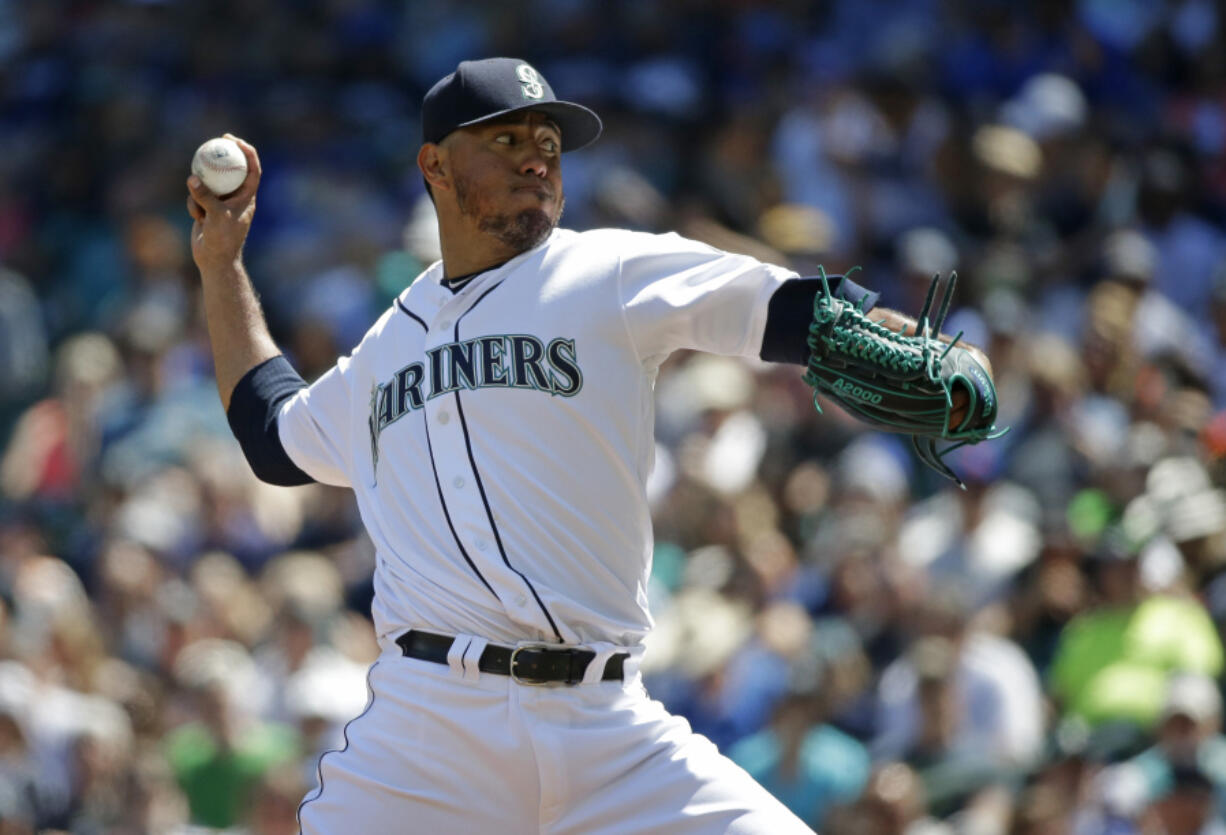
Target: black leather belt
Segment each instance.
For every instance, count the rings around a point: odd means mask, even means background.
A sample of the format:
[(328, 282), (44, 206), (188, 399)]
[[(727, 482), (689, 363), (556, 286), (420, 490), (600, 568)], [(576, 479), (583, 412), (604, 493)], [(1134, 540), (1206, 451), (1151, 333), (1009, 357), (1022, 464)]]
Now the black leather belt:
[[(478, 661), (478, 669), (482, 672), (509, 676), (518, 683), (533, 685), (557, 683), (573, 685), (582, 681), (587, 668), (597, 654), (591, 650), (537, 644), (509, 647), (487, 644)], [(448, 664), (448, 656), (454, 641), (453, 637), (415, 630), (410, 630), (395, 639), (404, 656), (441, 664)], [(617, 653), (610, 657), (605, 666), (601, 681), (624, 680), (623, 666), (630, 653)]]

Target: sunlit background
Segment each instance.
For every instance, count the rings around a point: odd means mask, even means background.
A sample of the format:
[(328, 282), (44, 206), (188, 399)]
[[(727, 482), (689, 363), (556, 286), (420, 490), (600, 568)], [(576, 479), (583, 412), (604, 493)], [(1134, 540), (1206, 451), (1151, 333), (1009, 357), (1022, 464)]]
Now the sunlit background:
[(833, 0), (829, 2), (233, 0), (229, 2), (0, 1), (0, 833), (295, 832), (294, 808), (315, 782), (315, 763), (366, 701), (365, 668), (376, 652), (368, 617), (374, 556), (347, 491), (264, 486), (248, 472), (219, 404), (188, 244), (184, 180), (196, 145), (229, 130), (257, 145), (265, 171), (246, 259), (278, 341), (309, 380), (332, 365), (439, 250), (416, 164), (420, 95), (461, 59), (506, 54), (531, 60), (560, 95), (596, 108), (607, 125), (599, 144), (565, 158), (566, 226), (671, 230), (807, 272), (858, 265), (885, 305), (915, 312), (932, 274), (958, 270), (961, 287), (951, 325), (991, 354), (1009, 435), (950, 457), (970, 488), (963, 494), (916, 463), (902, 438), (867, 431), (831, 407), (819, 417), (796, 368), (679, 354), (660, 373), (657, 467), (649, 486), (657, 525), (651, 595), (658, 624), (646, 660), (646, 686), (814, 826), (834, 835), (1222, 833), (1226, 780), (1221, 694), (1226, 584), (1226, 20), (1211, 0)]

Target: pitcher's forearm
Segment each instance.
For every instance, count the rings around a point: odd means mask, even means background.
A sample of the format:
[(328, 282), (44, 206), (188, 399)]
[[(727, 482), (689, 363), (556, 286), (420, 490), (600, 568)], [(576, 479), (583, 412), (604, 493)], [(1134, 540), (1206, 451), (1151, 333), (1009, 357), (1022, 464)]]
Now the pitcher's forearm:
[(260, 304), (242, 262), (241, 253), (254, 215), (256, 194), (262, 170), (258, 155), (251, 144), (228, 132), (224, 137), (235, 142), (247, 159), (247, 175), (239, 189), (224, 198), (213, 195), (195, 174), (187, 179), (188, 193), (187, 208), (194, 221), (191, 237), (193, 258), (201, 274), (205, 315), (213, 353), (217, 385), (223, 406), (228, 410), (235, 387), (252, 368), (280, 353), (269, 334)]
[(204, 307), (214, 360), (216, 380), (223, 407), (228, 410), (233, 389), (246, 373), (256, 366), (280, 353), (269, 332), (259, 301), (241, 261), (222, 267), (212, 267), (201, 270)]

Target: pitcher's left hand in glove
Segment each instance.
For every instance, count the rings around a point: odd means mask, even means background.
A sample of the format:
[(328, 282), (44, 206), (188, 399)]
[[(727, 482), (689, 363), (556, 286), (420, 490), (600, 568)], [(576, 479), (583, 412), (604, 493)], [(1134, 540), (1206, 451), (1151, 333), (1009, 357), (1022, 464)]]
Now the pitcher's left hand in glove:
[[(910, 334), (891, 330), (850, 303), (833, 296), (822, 272), (823, 287), (814, 300), (814, 319), (809, 329), (810, 358), (804, 380), (815, 388), (814, 403), (820, 413), (818, 394), (825, 394), (862, 421), (885, 431), (910, 434), (915, 452), (924, 463), (965, 488), (964, 484), (942, 459), (953, 449), (1003, 435), (994, 425), (999, 407), (992, 376), (971, 350), (957, 344), (961, 333), (947, 343), (938, 338), (950, 304), (957, 275), (950, 274), (936, 319), (929, 319), (940, 276), (935, 277), (917, 322), (917, 332)], [(939, 452), (936, 444), (940, 439), (955, 442)]]

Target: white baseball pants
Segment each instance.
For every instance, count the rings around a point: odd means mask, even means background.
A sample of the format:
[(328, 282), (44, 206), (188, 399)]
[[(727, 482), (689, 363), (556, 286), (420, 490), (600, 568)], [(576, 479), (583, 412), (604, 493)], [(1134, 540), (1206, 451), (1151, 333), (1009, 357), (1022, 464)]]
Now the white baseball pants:
[(515, 683), (507, 676), (478, 673), (467, 663), (467, 677), (459, 668), (405, 657), (391, 644), (372, 667), (368, 679), (370, 699), (366, 710), (346, 727), (346, 748), (323, 755), (319, 769), (320, 785), (306, 796), (299, 810), (301, 830), (308, 835), (363, 835), (369, 833), (552, 835), (627, 835), (631, 833), (732, 833), (782, 835), (812, 831), (706, 739), (648, 697), (636, 673), (625, 682), (535, 687)]

